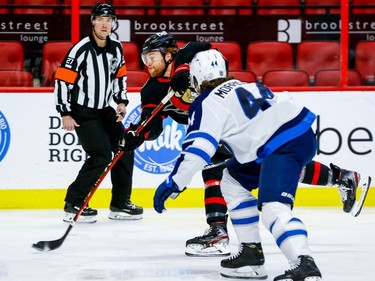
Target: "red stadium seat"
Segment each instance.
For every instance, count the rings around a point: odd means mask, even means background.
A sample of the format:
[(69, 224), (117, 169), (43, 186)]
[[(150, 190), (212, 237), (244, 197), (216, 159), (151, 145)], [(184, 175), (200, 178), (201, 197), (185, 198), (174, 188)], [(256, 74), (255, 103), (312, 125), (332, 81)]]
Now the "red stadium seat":
[[(0, 8), (0, 14), (7, 14), (9, 13), (9, 9), (7, 8)], [(7, 5), (8, 3), (8, 1), (6, 0), (0, 0), (0, 4), (3, 5)]]
[(263, 78), (263, 84), (270, 87), (279, 86), (285, 87), (300, 86), (309, 86), (309, 75), (305, 71), (297, 70), (272, 70), (264, 73)]
[(41, 64), (42, 80), (42, 86), (53, 86), (54, 80), (54, 75), (57, 69), (66, 55), (72, 45), (72, 42), (48, 42), (44, 44), (42, 51), (42, 60)]
[(125, 58), (126, 66), (128, 70), (140, 70), (140, 55), (141, 55), (137, 44), (134, 42), (122, 42), (124, 58)]
[(316, 72), (322, 69), (336, 69), (340, 68), (340, 44), (336, 41), (305, 41), (298, 44), (297, 48), (296, 65), (296, 69), (305, 71), (309, 74), (311, 84), (314, 80), (314, 76)]
[(0, 87), (32, 87), (33, 85), (33, 79), (31, 73), (27, 71), (21, 70), (1, 70), (0, 73)]
[[(57, 7), (55, 6), (61, 3), (57, 0), (14, 0), (14, 4), (17, 5), (28, 5), (28, 7), (26, 8), (15, 8), (13, 11), (14, 14), (54, 14)], [(49, 5), (54, 5), (55, 7), (46, 7)]]
[(357, 43), (355, 50), (355, 69), (361, 74), (363, 79), (364, 79), (363, 84), (367, 85), (374, 85), (374, 81), (375, 79), (374, 75), (375, 71), (375, 41), (361, 41)]
[(353, 7), (352, 10), (352, 14), (369, 14), (374, 15), (375, 13), (375, 1), (373, 0), (352, 0), (351, 4), (354, 5), (370, 5), (373, 7), (356, 7), (358, 8)]
[(229, 63), (229, 70), (241, 70), (243, 69), (242, 65), (242, 61), (241, 48), (239, 44), (239, 43), (232, 41), (228, 41), (226, 42), (212, 42), (211, 44), (219, 50), (225, 57)]
[[(340, 14), (341, 10), (340, 11), (340, 7), (336, 8), (325, 8), (324, 6), (333, 6), (335, 5), (340, 6), (341, 4), (341, 0), (324, 0), (326, 1), (318, 0), (305, 0), (305, 5), (303, 6), (307, 7), (305, 10), (305, 14)], [(321, 6), (323, 7), (317, 7), (311, 8), (313, 7), (307, 8), (310, 6)]]
[(149, 75), (146, 71), (138, 70), (128, 70), (127, 73), (127, 87), (142, 87), (146, 82), (150, 76)]
[(300, 5), (300, 0), (258, 0), (257, 3), (258, 6), (266, 6), (270, 7), (275, 6), (285, 6), (282, 8), (262, 8), (258, 7), (257, 14), (264, 15), (297, 15), (301, 14)]
[[(155, 4), (155, 0), (112, 0), (112, 4), (115, 8), (118, 15), (139, 15), (152, 14), (156, 14), (156, 12), (154, 8), (150, 8), (150, 6), (154, 6)], [(131, 6), (135, 7), (136, 6), (140, 6), (136, 9), (130, 9)], [(141, 5), (144, 8), (140, 8)]]
[(177, 41), (178, 49), (179, 49), (186, 45), (188, 43), (185, 41)]
[(251, 71), (229, 71), (228, 75), (231, 76), (231, 75), (235, 77), (237, 79), (241, 81), (250, 83), (252, 82), (256, 82), (257, 80), (257, 78), (255, 74)]
[[(340, 71), (341, 70), (338, 69), (334, 70), (322, 70), (318, 71), (315, 75), (315, 86), (340, 86)], [(360, 86), (361, 84), (361, 76), (358, 71), (352, 70), (348, 70), (348, 86)]]
[(262, 42), (253, 42), (248, 44), (247, 51), (247, 64), (246, 69), (252, 71), (256, 74), (259, 81), (261, 81), (263, 75), (266, 71), (273, 70), (293, 70), (293, 54), (292, 47), (289, 43), (285, 42), (269, 41), (264, 41)]
[(20, 42), (16, 41), (0, 41), (0, 54), (1, 52), (0, 61), (0, 70), (24, 70), (24, 53), (23, 46)]
[[(251, 0), (234, 0), (230, 1), (226, 0), (210, 0), (210, 6), (222, 6), (218, 9), (219, 8), (213, 8), (213, 7), (209, 9), (209, 14), (212, 15), (235, 15), (237, 14), (242, 15), (246, 15), (253, 14), (253, 13), (251, 9), (243, 9), (243, 7), (251, 7), (252, 5)], [(231, 8), (229, 9), (225, 9), (225, 6), (242, 6), (242, 8), (240, 9), (235, 9)]]
[[(204, 0), (178, 0), (180, 1), (172, 0), (160, 0), (160, 8), (161, 6), (160, 13), (162, 15), (203, 15), (204, 13), (204, 9), (199, 9), (197, 8), (202, 8)], [(163, 6), (174, 6), (173, 9), (163, 9)], [(196, 7), (196, 9), (187, 9), (188, 5), (190, 7)], [(183, 6), (186, 7), (182, 9), (177, 7), (179, 7), (179, 6)]]
[[(91, 14), (91, 10), (94, 5), (98, 2), (110, 3), (110, 1), (108, 0), (98, 1), (100, 0), (80, 0), (80, 14)], [(71, 0), (63, 0), (65, 5), (71, 6)], [(69, 8), (64, 10), (64, 14), (71, 14), (71, 8), (70, 10)]]

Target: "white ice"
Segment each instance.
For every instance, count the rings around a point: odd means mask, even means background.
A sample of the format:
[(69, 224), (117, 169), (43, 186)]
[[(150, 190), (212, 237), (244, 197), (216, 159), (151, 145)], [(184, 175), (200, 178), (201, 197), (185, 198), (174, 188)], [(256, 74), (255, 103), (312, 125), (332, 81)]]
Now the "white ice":
[[(107, 218), (108, 210), (100, 209), (98, 222), (94, 224), (76, 224), (61, 247), (56, 250), (48, 252), (40, 252), (31, 247), (32, 244), (42, 240), (54, 240), (60, 238), (68, 228), (68, 224), (62, 222), (63, 212), (59, 210), (0, 210), (0, 281), (24, 281), (109, 280), (165, 281), (188, 280), (234, 280), (219, 276), (220, 258), (201, 258), (184, 256), (185, 240), (203, 233), (206, 227), (203, 209), (170, 209), (163, 214), (158, 214), (152, 209), (145, 209), (144, 218), (139, 221), (112, 221)], [(323, 275), (324, 281), (375, 281), (375, 208), (364, 208), (360, 216), (355, 218), (338, 208), (295, 208), (295, 214), (304, 221), (309, 232), (309, 240), (315, 260)], [(272, 236), (262, 226), (261, 231), (269, 281), (289, 268), (288, 263), (275, 244)], [(229, 223), (230, 245), (232, 252), (236, 252), (237, 242), (233, 228)]]

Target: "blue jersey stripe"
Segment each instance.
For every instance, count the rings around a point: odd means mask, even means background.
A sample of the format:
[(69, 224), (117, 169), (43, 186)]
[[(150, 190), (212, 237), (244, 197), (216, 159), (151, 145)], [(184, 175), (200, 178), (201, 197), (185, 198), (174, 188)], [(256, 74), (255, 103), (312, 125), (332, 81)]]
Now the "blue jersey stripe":
[[(312, 124), (316, 118), (315, 114), (305, 108), (301, 112), (296, 118), (285, 124), (280, 128), (266, 144), (259, 148), (257, 153), (258, 157), (256, 162), (260, 163), (265, 157), (269, 155), (280, 147), (284, 144), (297, 137), (303, 134), (310, 129)], [(296, 125), (296, 120), (300, 121)]]
[(218, 142), (209, 134), (203, 132), (199, 132), (195, 131), (188, 134), (185, 138), (184, 142), (188, 141), (192, 139), (200, 138), (204, 139), (208, 141), (216, 148), (218, 146)]
[(276, 241), (277, 245), (280, 247), (283, 242), (287, 239), (293, 236), (302, 235), (307, 237), (307, 231), (303, 230), (299, 229), (301, 230), (296, 230), (288, 231), (282, 234)]
[(251, 217), (240, 219), (233, 219), (233, 218), (231, 219), (232, 223), (232, 224), (237, 225), (251, 224), (254, 223), (259, 222), (259, 216), (253, 216), (255, 217)]
[(193, 154), (203, 159), (207, 164), (211, 163), (211, 158), (209, 154), (202, 150), (198, 148), (190, 147), (189, 148), (185, 150), (185, 152)]

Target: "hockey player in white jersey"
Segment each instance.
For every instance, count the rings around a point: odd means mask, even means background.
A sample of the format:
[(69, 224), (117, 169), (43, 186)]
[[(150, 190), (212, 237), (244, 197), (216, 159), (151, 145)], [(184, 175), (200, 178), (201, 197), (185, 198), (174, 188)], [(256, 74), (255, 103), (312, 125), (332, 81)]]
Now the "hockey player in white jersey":
[[(241, 245), (238, 253), (221, 262), (221, 276), (235, 278), (264, 279), (268, 278), (264, 265), (264, 258), (259, 231), (259, 211), (262, 211), (262, 222), (274, 237), (279, 248), (291, 264), (291, 269), (279, 276), (275, 277), (275, 281), (321, 280), (321, 274), (312, 257), (307, 238), (307, 231), (302, 221), (293, 215), (292, 209), (301, 170), (316, 154), (316, 138), (311, 126), (316, 117), (310, 110), (294, 102), (285, 94), (276, 96), (266, 86), (256, 83), (246, 83), (227, 77), (225, 62), (220, 52), (213, 50), (197, 53), (190, 65), (191, 84), (199, 95), (189, 108), (189, 124), (183, 145), (183, 149), (173, 171), (157, 189), (154, 196), (154, 209), (161, 214), (165, 209), (164, 205), (168, 197), (174, 198), (189, 184), (193, 175), (209, 163), (220, 141), (232, 152), (233, 156), (224, 172), (221, 187), (236, 234)], [(259, 186), (258, 201), (250, 192)]]

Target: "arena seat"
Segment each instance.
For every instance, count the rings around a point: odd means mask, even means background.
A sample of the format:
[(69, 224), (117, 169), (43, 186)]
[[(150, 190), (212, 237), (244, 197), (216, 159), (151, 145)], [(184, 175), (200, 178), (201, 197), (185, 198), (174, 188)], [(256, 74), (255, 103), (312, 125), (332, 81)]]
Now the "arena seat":
[(363, 85), (375, 85), (375, 79), (374, 75), (375, 71), (375, 41), (361, 41), (356, 44), (355, 50), (355, 68), (361, 75), (363, 79)]
[(374, 15), (375, 13), (375, 1), (373, 0), (352, 0), (351, 3), (353, 5), (366, 5), (370, 6), (371, 5), (373, 7), (353, 7), (352, 10), (352, 14), (369, 14)]
[[(26, 5), (29, 7), (25, 8), (14, 8), (13, 13), (16, 14), (52, 14), (57, 13), (57, 7), (60, 3), (60, 1), (58, 0), (12, 0), (14, 1), (14, 5)], [(50, 5), (54, 5), (56, 7), (47, 7)]]
[[(112, 4), (115, 8), (118, 15), (147, 15), (156, 14), (156, 10), (153, 8), (149, 8), (155, 5), (155, 0), (112, 0)], [(130, 6), (141, 6), (144, 8), (131, 9), (128, 7), (132, 7)]]
[(69, 50), (73, 43), (65, 41), (67, 42), (46, 42), (43, 47), (42, 52), (41, 72), (42, 78), (42, 86), (53, 86), (54, 80), (54, 74)]
[[(204, 4), (204, 0), (178, 0), (180, 1), (172, 0), (160, 0), (159, 4), (161, 8), (159, 12), (162, 15), (204, 15), (204, 9), (199, 9), (197, 8), (199, 7), (202, 8)], [(171, 9), (163, 9), (163, 6), (175, 6), (175, 8)], [(190, 7), (197, 7), (196, 9), (187, 9), (188, 5)], [(179, 6), (183, 6), (186, 8), (180, 9), (182, 8), (178, 8)]]
[[(305, 14), (340, 14), (341, 10), (340, 11), (340, 7), (336, 8), (325, 8), (324, 6), (332, 6), (336, 5), (340, 6), (341, 4), (341, 0), (324, 0), (326, 1), (318, 0), (305, 0), (304, 7), (307, 7), (304, 11)], [(307, 8), (310, 6), (321, 6), (323, 7), (317, 7), (311, 8), (313, 7)]]
[[(9, 9), (7, 8), (0, 8), (0, 14), (7, 14), (9, 13)], [(8, 0), (0, 0), (0, 4), (2, 5), (6, 5), (8, 4)]]
[(243, 70), (242, 62), (241, 47), (238, 42), (231, 41), (228, 41), (224, 42), (212, 42), (211, 44), (219, 50), (225, 57), (229, 63), (229, 70)]
[[(243, 7), (249, 7), (253, 6), (250, 0), (234, 0), (230, 1), (226, 0), (210, 0), (209, 4), (212, 8), (209, 8), (209, 12), (207, 12), (211, 15), (246, 15), (253, 14), (252, 10), (250, 9), (244, 9)], [(225, 6), (242, 6), (242, 7), (241, 9), (237, 9), (231, 8), (225, 9)], [(212, 7), (214, 6), (222, 6), (218, 9), (219, 8), (214, 8)]]
[(284, 87), (301, 86), (309, 86), (309, 76), (307, 72), (300, 70), (272, 70), (264, 73), (262, 81), (262, 83), (269, 87), (280, 86)]
[[(333, 70), (321, 70), (315, 73), (315, 86), (340, 86), (340, 71), (339, 69), (335, 69)], [(348, 86), (360, 86), (361, 84), (361, 76), (359, 72), (355, 70), (348, 70)]]
[(179, 49), (186, 45), (188, 43), (185, 41), (178, 40), (177, 43), (178, 49)]
[(140, 70), (140, 52), (138, 46), (135, 42), (122, 42), (124, 58), (125, 58), (126, 66), (128, 70)]
[(0, 70), (0, 87), (32, 87), (33, 85), (33, 79), (31, 73), (27, 71), (23, 70)]
[[(80, 0), (80, 14), (87, 14), (85, 15), (91, 14), (91, 10), (94, 5), (98, 2), (103, 2), (110, 3), (110, 1), (104, 1), (106, 0), (101, 1), (97, 0)], [(71, 6), (71, 0), (61, 0), (63, 1), (65, 5)], [(63, 13), (66, 14), (71, 14), (71, 9), (67, 8), (68, 9), (65, 9)]]
[(296, 65), (296, 69), (305, 71), (309, 74), (310, 78), (310, 83), (313, 84), (315, 75), (316, 72), (322, 69), (336, 69), (340, 68), (340, 44), (336, 41), (303, 41), (297, 45)]
[[(262, 15), (297, 15), (301, 14), (301, 11), (299, 7), (300, 5), (300, 0), (258, 0), (256, 5), (260, 8), (257, 9), (257, 14)], [(281, 8), (279, 7), (275, 8), (277, 7), (272, 8), (272, 6), (285, 6)], [(259, 6), (264, 6), (268, 8), (262, 8)]]
[(241, 81), (250, 83), (252, 82), (256, 82), (257, 80), (257, 76), (252, 71), (248, 71), (245, 70), (241, 71), (229, 71), (228, 75), (232, 75), (233, 76), (237, 79)]
[(142, 87), (148, 79), (150, 77), (148, 73), (146, 71), (138, 70), (128, 70), (127, 73), (127, 87)]
[(252, 71), (256, 74), (259, 81), (261, 81), (263, 75), (266, 71), (273, 70), (293, 70), (293, 52), (291, 44), (286, 42), (268, 41), (260, 41), (258, 42), (252, 42), (248, 44), (247, 49), (247, 60), (246, 69)]
[(16, 41), (0, 41), (0, 54), (1, 52), (0, 61), (0, 70), (24, 70), (24, 51), (23, 46), (20, 42)]

